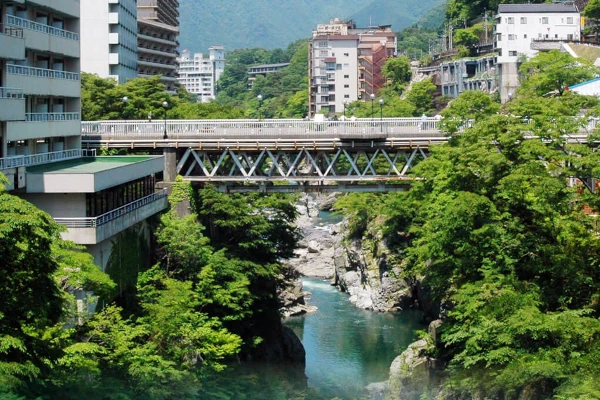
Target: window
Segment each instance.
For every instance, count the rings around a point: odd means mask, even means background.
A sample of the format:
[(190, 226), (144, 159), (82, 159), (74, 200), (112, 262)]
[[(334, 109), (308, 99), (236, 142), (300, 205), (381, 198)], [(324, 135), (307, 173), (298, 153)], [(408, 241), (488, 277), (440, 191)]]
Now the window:
[(524, 39), (527, 39), (527, 34), (524, 34)]
[(509, 51), (509, 56), (517, 56), (517, 51)]
[(336, 70), (341, 70), (342, 69), (342, 65), (341, 64), (337, 64), (336, 66)]
[(520, 19), (520, 23), (523, 24), (527, 24), (527, 17), (521, 17)]
[(344, 56), (349, 56), (349, 53), (344, 53)]
[(507, 23), (510, 24), (514, 24), (514, 17), (507, 17)]
[(573, 17), (567, 17), (567, 24), (573, 24)]
[(349, 78), (349, 75), (344, 75), (344, 78)]
[(542, 17), (541, 19), (541, 23), (544, 24), (548, 24), (548, 17)]
[(327, 41), (319, 41), (318, 43), (318, 47), (327, 47)]
[(508, 40), (515, 40), (517, 39), (517, 35), (513, 34), (509, 34), (508, 36)]
[(349, 88), (349, 86), (350, 85), (346, 84), (345, 83), (344, 88)]
[(343, 98), (348, 98), (351, 96), (347, 94), (343, 96), (345, 97)]
[(497, 33), (497, 41), (500, 41), (498, 42), (502, 41), (502, 35), (501, 33)]

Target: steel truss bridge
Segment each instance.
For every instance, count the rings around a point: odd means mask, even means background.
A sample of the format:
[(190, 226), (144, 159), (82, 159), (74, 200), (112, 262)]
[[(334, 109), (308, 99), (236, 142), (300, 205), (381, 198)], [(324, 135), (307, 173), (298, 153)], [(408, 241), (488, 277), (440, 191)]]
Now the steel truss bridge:
[[(448, 140), (439, 128), (439, 118), (383, 118), (317, 122), (293, 119), (261, 120), (179, 120), (82, 122), (82, 140), (84, 148), (126, 148), (136, 150), (162, 150), (165, 155), (165, 181), (172, 181), (177, 174), (190, 181), (215, 183), (222, 191), (390, 191), (405, 190), (410, 179), (407, 174), (418, 161), (428, 157), (428, 147)], [(597, 125), (594, 120), (592, 125), (576, 136), (587, 137), (587, 131)]]

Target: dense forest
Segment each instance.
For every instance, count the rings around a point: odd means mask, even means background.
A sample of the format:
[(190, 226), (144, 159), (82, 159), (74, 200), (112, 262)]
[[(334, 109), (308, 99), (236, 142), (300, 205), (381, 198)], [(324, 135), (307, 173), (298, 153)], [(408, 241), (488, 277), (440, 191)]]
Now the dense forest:
[[(373, 240), (381, 233), (394, 251), (391, 262), (402, 268), (404, 279), (420, 281), (436, 306), (429, 312), (443, 320), (439, 342), (430, 344), (429, 355), (441, 361), (446, 379), (442, 389), (444, 398), (535, 399), (595, 399), (600, 397), (600, 268), (597, 261), (600, 254), (600, 239), (596, 217), (600, 202), (592, 178), (600, 179), (600, 157), (595, 150), (597, 132), (584, 145), (568, 140), (568, 134), (587, 124), (587, 116), (598, 115), (600, 102), (597, 98), (582, 96), (557, 89), (598, 75), (596, 68), (565, 53), (553, 52), (541, 54), (520, 66), (525, 78), (513, 101), (501, 106), (483, 92), (465, 92), (444, 110), (444, 128), (449, 138), (449, 143), (431, 148), (431, 156), (417, 165), (412, 174), (419, 177), (408, 192), (383, 195), (350, 194), (340, 199), (335, 207), (349, 217), (348, 234)], [(586, 117), (573, 117), (573, 110), (585, 110)], [(472, 120), (470, 129), (464, 129), (464, 120)]]

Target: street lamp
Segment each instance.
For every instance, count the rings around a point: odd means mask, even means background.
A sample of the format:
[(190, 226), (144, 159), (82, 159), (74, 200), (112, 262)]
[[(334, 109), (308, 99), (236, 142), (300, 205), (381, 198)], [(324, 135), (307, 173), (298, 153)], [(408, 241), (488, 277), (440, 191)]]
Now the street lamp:
[(373, 92), (371, 95), (370, 93), (371, 105), (371, 118), (373, 117), (374, 111), (373, 106), (374, 102), (373, 104), (375, 98), (375, 94)]
[(259, 118), (257, 119), (261, 120), (262, 116), (262, 105), (263, 97), (260, 93), (257, 97), (257, 98), (259, 102), (259, 109), (258, 107)]
[(383, 112), (384, 100), (382, 97), (379, 101), (380, 111), (380, 120), (382, 123)]
[(509, 92), (508, 95), (508, 100), (509, 102), (512, 101), (513, 94), (511, 93), (513, 92)]
[(164, 140), (168, 139), (167, 130), (167, 111), (168, 103), (167, 101), (163, 101), (162, 105), (164, 109), (164, 129), (163, 138)]
[(344, 121), (346, 118), (346, 109), (348, 102), (349, 101), (345, 100), (343, 102), (344, 111), (343, 116), (344, 114)]

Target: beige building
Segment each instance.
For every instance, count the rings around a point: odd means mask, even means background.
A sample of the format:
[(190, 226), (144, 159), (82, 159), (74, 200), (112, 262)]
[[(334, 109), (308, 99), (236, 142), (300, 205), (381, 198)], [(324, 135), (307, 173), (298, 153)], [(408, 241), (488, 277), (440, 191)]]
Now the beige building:
[(138, 58), (137, 62), (138, 76), (143, 77), (151, 77), (157, 75), (162, 75), (161, 81), (165, 84), (167, 91), (174, 92), (177, 79), (177, 68), (179, 24), (178, 0), (137, 0), (138, 33)]
[(384, 87), (385, 79), (382, 74), (382, 69), (387, 59), (397, 54), (397, 40), (391, 26), (375, 26), (364, 28), (357, 28), (353, 21), (343, 21), (335, 19), (326, 24), (319, 24), (312, 34), (312, 39), (309, 45), (309, 73), (310, 77), (309, 100), (309, 115), (314, 115), (319, 112), (338, 113), (342, 111), (345, 104), (359, 99), (368, 100), (372, 94), (376, 95), (378, 90)]

